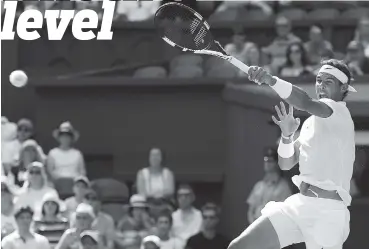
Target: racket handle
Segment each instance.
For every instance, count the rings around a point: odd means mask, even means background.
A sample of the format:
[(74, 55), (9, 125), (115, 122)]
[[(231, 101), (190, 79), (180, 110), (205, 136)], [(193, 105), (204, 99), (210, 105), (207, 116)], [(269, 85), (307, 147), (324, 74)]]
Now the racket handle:
[(246, 73), (247, 74), (248, 74), (249, 68), (250, 67), (244, 64), (244, 63), (232, 56), (231, 55), (231, 59), (228, 61), (232, 64), (238, 68), (242, 71)]

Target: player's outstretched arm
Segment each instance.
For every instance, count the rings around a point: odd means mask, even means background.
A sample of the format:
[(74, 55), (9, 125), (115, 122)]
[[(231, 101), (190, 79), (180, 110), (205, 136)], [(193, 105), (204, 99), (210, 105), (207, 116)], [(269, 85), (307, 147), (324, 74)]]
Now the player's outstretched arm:
[(302, 89), (288, 82), (273, 76), (260, 67), (252, 66), (249, 70), (248, 74), (250, 80), (255, 82), (259, 84), (267, 84), (283, 99), (289, 104), (293, 106), (299, 110), (305, 111), (313, 115), (324, 118), (330, 117), (332, 115), (333, 111), (328, 105), (320, 101), (313, 99)]
[(278, 148), (278, 161), (279, 167), (283, 170), (289, 170), (297, 164), (299, 160), (299, 151), (300, 143), (296, 140), (294, 142), (294, 134), (298, 128), (300, 124), (300, 119), (298, 118), (295, 119), (293, 115), (293, 108), (290, 104), (288, 114), (286, 108), (283, 102), (280, 102), (281, 107), (275, 106), (275, 109), (277, 113), (279, 120), (276, 117), (272, 116), (273, 122), (280, 127), (282, 136)]

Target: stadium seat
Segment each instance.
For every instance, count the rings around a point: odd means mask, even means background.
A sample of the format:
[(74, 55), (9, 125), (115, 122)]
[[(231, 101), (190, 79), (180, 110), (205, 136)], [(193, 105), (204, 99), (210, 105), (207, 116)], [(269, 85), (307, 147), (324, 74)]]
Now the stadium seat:
[(156, 66), (152, 66), (150, 67), (146, 67), (138, 69), (134, 72), (133, 78), (166, 78), (167, 74), (166, 70), (162, 67)]
[(239, 21), (262, 21), (270, 19), (274, 16), (273, 15), (269, 15), (267, 14), (263, 11), (259, 9), (252, 9), (248, 10), (243, 8), (241, 9), (240, 10), (239, 15), (237, 19)]
[(203, 76), (203, 72), (202, 68), (195, 66), (184, 66), (182, 67), (178, 67), (171, 70), (170, 75), (171, 78), (192, 78), (201, 77)]
[(369, 8), (365, 7), (360, 7), (358, 8), (350, 9), (346, 11), (344, 11), (341, 15), (342, 18), (353, 19), (361, 19), (363, 17), (368, 16), (369, 18)]
[(72, 178), (59, 178), (54, 181), (54, 186), (59, 195), (60, 199), (64, 200), (65, 199), (74, 195), (73, 191), (74, 179)]
[(308, 13), (307, 17), (312, 20), (316, 21), (317, 20), (333, 20), (339, 17), (340, 13), (337, 9), (333, 8), (324, 8), (320, 9), (316, 9)]
[(110, 202), (121, 203), (125, 203), (128, 201), (129, 197), (129, 189), (125, 183), (111, 178), (101, 178), (103, 179), (99, 179), (92, 181), (91, 185), (95, 187), (100, 191), (101, 197), (102, 202), (107, 202), (112, 203)]
[(236, 21), (239, 15), (239, 13), (238, 9), (227, 9), (227, 10), (220, 12), (216, 12), (212, 15), (209, 18), (209, 22), (217, 22), (232, 21)]
[(223, 65), (216, 66), (212, 68), (209, 69), (206, 74), (207, 77), (222, 78), (233, 78), (237, 76), (238, 70), (232, 65), (223, 64)]
[(302, 9), (298, 8), (287, 8), (278, 13), (278, 15), (283, 16), (289, 19), (290, 20), (300, 20), (304, 19), (307, 15), (307, 12)]
[(177, 67), (186, 66), (197, 66), (202, 67), (203, 59), (203, 57), (198, 55), (192, 54), (184, 54), (177, 56), (171, 60), (170, 64), (170, 68), (173, 69)]
[(128, 211), (127, 208), (124, 208), (124, 204), (123, 204), (120, 202), (108, 202), (102, 204), (102, 211), (103, 211), (108, 214), (112, 217), (116, 225), (119, 220), (126, 215)]

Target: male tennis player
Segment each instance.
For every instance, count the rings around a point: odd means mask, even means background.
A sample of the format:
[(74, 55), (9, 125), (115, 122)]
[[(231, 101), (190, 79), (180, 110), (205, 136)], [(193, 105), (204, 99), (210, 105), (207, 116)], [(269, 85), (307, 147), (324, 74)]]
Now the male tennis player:
[[(347, 208), (350, 204), (351, 198), (349, 191), (355, 156), (354, 125), (349, 111), (344, 100), (348, 93), (357, 91), (350, 85), (351, 79), (351, 74), (347, 66), (341, 61), (332, 59), (322, 62), (322, 66), (316, 78), (316, 88), (317, 100), (310, 98), (307, 93), (300, 88), (267, 73), (263, 68), (252, 66), (249, 70), (249, 79), (259, 84), (267, 84), (285, 101), (290, 104), (289, 113), (281, 101), (281, 109), (275, 106), (279, 119), (273, 118), (274, 122), (281, 128), (282, 138), (278, 147), (279, 165), (282, 170), (289, 170), (299, 162), (300, 175), (295, 176), (291, 179), (300, 188), (300, 193), (291, 196), (283, 202), (269, 202), (262, 211), (262, 216), (253, 223), (237, 238), (231, 242), (229, 249), (279, 249), (295, 243), (305, 242), (307, 249), (341, 249), (349, 233), (349, 222), (350, 216)], [(298, 139), (293, 141), (294, 135), (300, 124), (299, 119), (293, 118), (293, 107), (312, 114), (304, 123)]]

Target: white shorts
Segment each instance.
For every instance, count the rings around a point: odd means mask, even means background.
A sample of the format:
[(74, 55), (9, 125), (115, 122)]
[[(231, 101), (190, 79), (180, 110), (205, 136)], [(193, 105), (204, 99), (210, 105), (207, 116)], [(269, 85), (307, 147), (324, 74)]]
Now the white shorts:
[(281, 248), (294, 244), (305, 242), (307, 249), (315, 249), (328, 248), (341, 249), (349, 234), (350, 213), (345, 205), (342, 201), (305, 196), (299, 193), (288, 198), (283, 202), (268, 202), (262, 211), (262, 215), (268, 217), (275, 229), (279, 238)]

